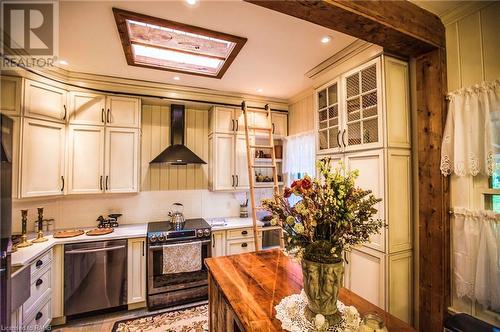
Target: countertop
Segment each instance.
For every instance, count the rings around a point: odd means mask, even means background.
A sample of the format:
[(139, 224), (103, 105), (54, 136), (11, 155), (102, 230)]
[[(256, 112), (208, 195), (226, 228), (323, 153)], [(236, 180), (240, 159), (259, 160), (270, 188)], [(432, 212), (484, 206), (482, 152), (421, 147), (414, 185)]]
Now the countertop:
[[(286, 296), (300, 293), (303, 285), (301, 267), (290, 258), (284, 255), (280, 249), (274, 249), (236, 255), (217, 257), (206, 259), (205, 263), (209, 271), (209, 282), (215, 282), (214, 288), (226, 299), (231, 310), (235, 315), (238, 323), (245, 331), (282, 331), (280, 321), (275, 318), (276, 313), (275, 306)], [(338, 297), (344, 304), (355, 306), (361, 315), (374, 311), (384, 319), (389, 331), (417, 331), (404, 322), (372, 304), (349, 290), (342, 288)], [(211, 310), (221, 310), (215, 302), (210, 304)], [(219, 297), (214, 295), (214, 301)]]
[[(76, 237), (60, 239), (56, 239), (51, 236), (52, 232), (46, 232), (48, 241), (40, 243), (36, 243), (29, 247), (23, 248), (19, 248), (16, 252), (12, 253), (11, 260), (11, 265), (14, 267), (23, 266), (31, 263), (39, 256), (56, 245), (83, 242), (110, 240), (116, 239), (131, 238), (146, 237), (147, 231), (147, 223), (141, 223), (139, 224), (123, 224), (116, 228), (109, 234), (97, 236), (88, 236), (84, 234)], [(232, 229), (244, 228), (253, 226), (253, 222), (252, 218), (204, 218), (209, 222), (216, 219), (224, 219), (226, 225), (212, 226), (212, 231), (222, 231)], [(34, 238), (36, 233), (28, 234), (28, 239)], [(87, 231), (95, 227), (80, 228)], [(262, 227), (263, 223), (259, 221), (257, 226)]]

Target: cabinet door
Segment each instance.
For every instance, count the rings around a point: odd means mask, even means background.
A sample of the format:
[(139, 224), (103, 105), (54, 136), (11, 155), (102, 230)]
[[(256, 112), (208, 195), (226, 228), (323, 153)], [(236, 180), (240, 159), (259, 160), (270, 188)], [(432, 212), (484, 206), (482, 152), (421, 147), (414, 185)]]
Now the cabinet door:
[(252, 122), (255, 127), (268, 128), (270, 127), (269, 122), (267, 117), (268, 117), (267, 113), (261, 112), (251, 112), (249, 113), (253, 115), (253, 122)]
[[(243, 111), (240, 109), (236, 109), (234, 110), (235, 128), (235, 132), (239, 134), (245, 134), (245, 117)], [(252, 112), (248, 112), (247, 115), (247, 119), (249, 123), (249, 127), (253, 125), (253, 120), (254, 120)]]
[(345, 126), (342, 132), (342, 141), (346, 151), (382, 147), (383, 143), (382, 116), (382, 100), (380, 72), (380, 59), (377, 58), (347, 73), (343, 76), (344, 102), (344, 122)]
[(214, 177), (213, 181), (214, 185), (214, 190), (233, 190), (235, 184), (234, 169), (234, 134), (216, 134), (214, 138), (213, 165), (213, 171)]
[(341, 143), (342, 123), (343, 120), (339, 101), (339, 80), (335, 80), (316, 90), (315, 106), (316, 110), (315, 115), (316, 128), (318, 129), (317, 152), (336, 153), (343, 151), (343, 147)]
[(98, 126), (86, 126), (70, 125), (69, 133), (68, 150), (69, 154), (68, 163), (68, 194), (101, 193), (104, 189), (103, 185), (104, 177), (104, 127)]
[(138, 191), (138, 168), (139, 146), (139, 129), (117, 128), (111, 128), (107, 127), (105, 132), (106, 137), (105, 144), (105, 191), (109, 193), (126, 193)]
[(219, 107), (215, 107), (213, 111), (215, 120), (214, 125), (214, 129), (213, 127), (215, 133), (233, 133), (235, 129), (235, 125), (234, 116), (235, 109), (231, 108)]
[(140, 128), (140, 103), (139, 99), (126, 97), (112, 96), (107, 96), (106, 99), (106, 122), (108, 126), (123, 127)]
[(360, 248), (358, 249), (352, 249), (348, 260), (349, 267), (348, 288), (353, 292), (379, 307), (385, 310), (385, 259), (384, 254), (368, 248)]
[(20, 196), (19, 190), (20, 186), (19, 181), (20, 183), (20, 167), (19, 169), (20, 161), (21, 144), (22, 126), (22, 118), (15, 116), (10, 116), (13, 121), (13, 141), (12, 143), (13, 147), (12, 156), (12, 198), (19, 198)]
[(225, 242), (224, 231), (219, 231), (215, 232), (212, 232), (212, 257), (224, 256), (225, 252)]
[(104, 95), (81, 92), (70, 92), (70, 103), (71, 107), (70, 122), (72, 124), (99, 125), (104, 125), (106, 113), (105, 110), (106, 105), (104, 100), (106, 99)]
[(283, 137), (287, 136), (288, 132), (288, 118), (287, 114), (279, 113), (272, 113), (272, 126), (274, 136)]
[[(356, 181), (356, 185), (365, 190), (371, 190), (374, 196), (383, 200), (376, 205), (377, 213), (374, 217), (386, 221), (385, 210), (385, 196), (384, 157), (384, 151), (380, 149), (376, 150), (346, 154), (345, 159), (346, 168), (349, 170), (359, 170), (359, 176)], [(367, 246), (385, 253), (386, 245), (385, 247), (386, 230), (384, 227), (379, 234), (373, 235), (370, 238), (370, 243), (365, 244)]]
[(127, 261), (128, 276), (127, 281), (128, 285), (127, 290), (128, 304), (146, 301), (145, 293), (146, 295), (146, 267), (145, 244), (145, 238), (128, 239), (128, 263)]
[(24, 118), (22, 149), (22, 163), (21, 186), (22, 197), (32, 197), (39, 196), (60, 195), (64, 193), (65, 182), (64, 175), (65, 147), (65, 125), (63, 124), (28, 118)]
[(67, 92), (63, 89), (38, 82), (26, 80), (25, 89), (25, 102), (24, 107), (25, 109), (24, 114), (27, 116), (61, 122), (66, 122), (68, 115), (66, 103), (67, 103)]
[(17, 77), (3, 76), (1, 77), (0, 88), (1, 92), (0, 101), (0, 112), (4, 114), (12, 116), (15, 115), (20, 115), (21, 113), (22, 79)]
[(239, 190), (249, 189), (248, 166), (247, 162), (246, 137), (243, 135), (236, 135), (234, 139), (235, 139), (235, 160), (234, 158), (235, 169), (234, 173), (236, 178), (234, 187)]

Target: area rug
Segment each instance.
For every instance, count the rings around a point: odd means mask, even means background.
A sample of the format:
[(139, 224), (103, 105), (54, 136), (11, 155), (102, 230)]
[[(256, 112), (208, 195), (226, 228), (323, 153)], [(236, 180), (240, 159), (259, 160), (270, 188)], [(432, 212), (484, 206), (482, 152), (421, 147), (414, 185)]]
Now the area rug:
[(186, 309), (149, 315), (132, 319), (129, 319), (115, 322), (112, 332), (195, 332), (203, 332), (208, 331), (208, 305), (202, 305)]

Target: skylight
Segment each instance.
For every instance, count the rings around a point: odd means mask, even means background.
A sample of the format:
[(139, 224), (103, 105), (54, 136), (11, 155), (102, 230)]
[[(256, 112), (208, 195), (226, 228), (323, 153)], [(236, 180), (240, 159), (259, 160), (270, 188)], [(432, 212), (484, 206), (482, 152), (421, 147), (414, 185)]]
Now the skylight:
[(115, 18), (128, 64), (132, 65), (184, 73), (221, 78), (245, 43), (247, 39), (198, 27), (188, 25), (113, 8)]

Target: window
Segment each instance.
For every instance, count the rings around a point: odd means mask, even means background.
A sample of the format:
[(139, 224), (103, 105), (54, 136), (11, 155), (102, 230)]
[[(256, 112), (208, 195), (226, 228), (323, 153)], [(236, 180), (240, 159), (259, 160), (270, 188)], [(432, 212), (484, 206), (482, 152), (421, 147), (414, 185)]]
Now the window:
[(483, 191), (484, 201), (484, 205), (485, 209), (494, 211), (500, 214), (500, 154), (496, 154), (496, 166), (495, 171), (492, 176), (488, 180), (488, 188)]
[(116, 22), (127, 62), (131, 65), (211, 77), (221, 78), (248, 39), (198, 27), (113, 8)]

